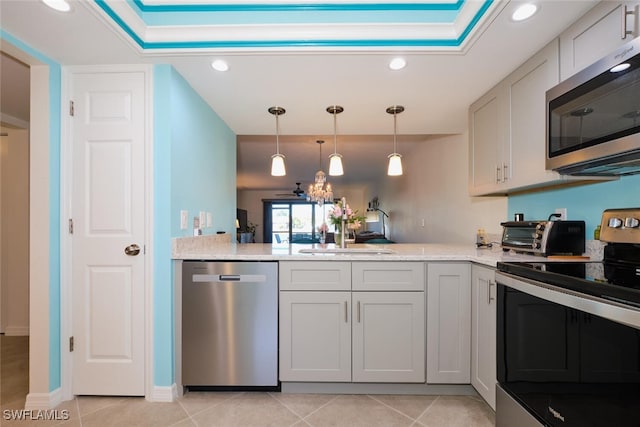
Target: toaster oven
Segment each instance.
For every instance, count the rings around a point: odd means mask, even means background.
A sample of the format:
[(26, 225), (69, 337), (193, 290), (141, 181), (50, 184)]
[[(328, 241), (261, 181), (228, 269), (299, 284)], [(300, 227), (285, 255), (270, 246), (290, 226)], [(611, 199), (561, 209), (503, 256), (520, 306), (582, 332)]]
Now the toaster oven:
[(585, 221), (539, 220), (541, 221), (512, 221), (500, 223), (503, 228), (501, 244), (503, 251), (513, 250), (517, 252), (536, 254), (544, 256), (553, 255), (582, 255), (585, 251)]

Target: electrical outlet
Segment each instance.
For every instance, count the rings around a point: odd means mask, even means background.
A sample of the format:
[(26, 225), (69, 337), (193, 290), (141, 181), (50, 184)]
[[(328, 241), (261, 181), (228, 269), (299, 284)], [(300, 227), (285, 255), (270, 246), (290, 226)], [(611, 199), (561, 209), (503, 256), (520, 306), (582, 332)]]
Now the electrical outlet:
[(207, 212), (206, 215), (206, 226), (207, 228), (211, 228), (213, 224), (212, 212)]
[(567, 220), (567, 208), (556, 208), (555, 211), (555, 213), (557, 213), (561, 215), (559, 219), (560, 220)]
[(180, 213), (180, 229), (182, 230), (186, 230), (188, 226), (188, 211), (186, 210), (181, 210)]

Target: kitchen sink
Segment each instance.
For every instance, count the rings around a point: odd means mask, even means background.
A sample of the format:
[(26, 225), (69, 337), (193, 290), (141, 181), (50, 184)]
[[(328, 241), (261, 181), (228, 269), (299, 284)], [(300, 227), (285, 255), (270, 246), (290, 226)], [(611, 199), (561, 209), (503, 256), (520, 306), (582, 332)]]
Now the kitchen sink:
[(316, 254), (392, 254), (396, 252), (392, 250), (384, 248), (376, 248), (369, 247), (365, 248), (307, 248), (298, 250), (299, 253)]

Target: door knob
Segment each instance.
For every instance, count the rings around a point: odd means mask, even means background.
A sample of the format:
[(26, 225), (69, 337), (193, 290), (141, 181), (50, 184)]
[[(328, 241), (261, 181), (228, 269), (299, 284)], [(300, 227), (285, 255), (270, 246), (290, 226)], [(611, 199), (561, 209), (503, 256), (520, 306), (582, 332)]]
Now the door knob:
[(140, 253), (140, 249), (139, 245), (135, 244), (132, 244), (124, 248), (124, 253), (129, 256), (135, 256), (139, 254)]

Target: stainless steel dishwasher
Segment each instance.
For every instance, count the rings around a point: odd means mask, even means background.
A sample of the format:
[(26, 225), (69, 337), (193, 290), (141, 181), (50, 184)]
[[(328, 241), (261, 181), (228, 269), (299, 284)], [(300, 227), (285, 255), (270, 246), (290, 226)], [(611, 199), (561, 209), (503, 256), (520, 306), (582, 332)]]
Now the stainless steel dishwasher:
[(261, 388), (279, 390), (278, 371), (278, 285), (277, 262), (227, 262), (185, 261), (183, 265), (182, 284), (182, 385), (192, 388), (224, 388), (247, 389)]

